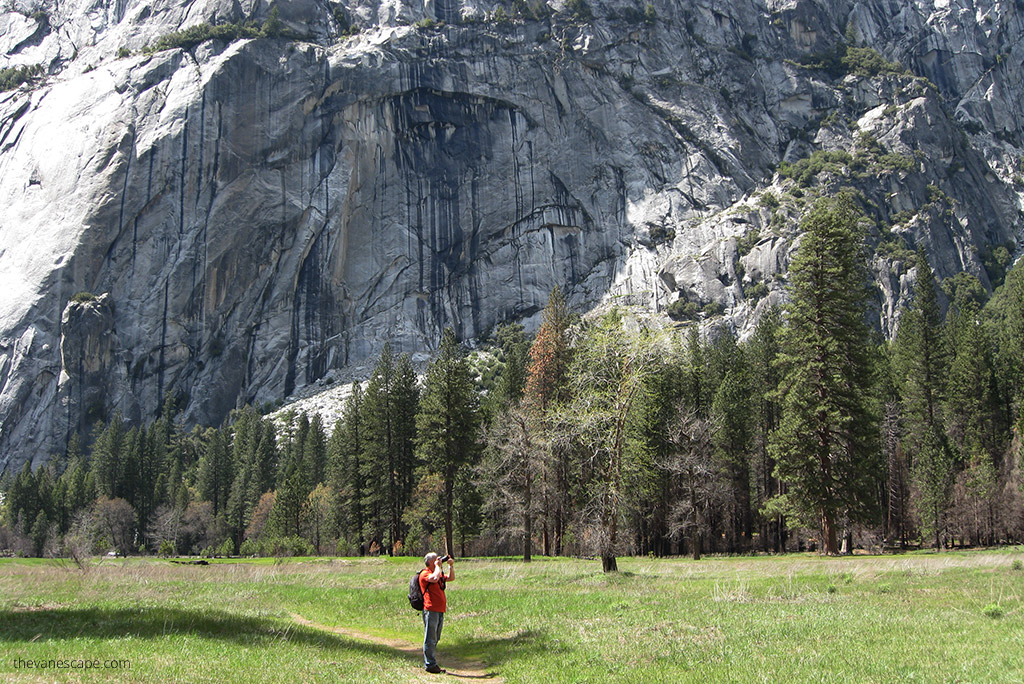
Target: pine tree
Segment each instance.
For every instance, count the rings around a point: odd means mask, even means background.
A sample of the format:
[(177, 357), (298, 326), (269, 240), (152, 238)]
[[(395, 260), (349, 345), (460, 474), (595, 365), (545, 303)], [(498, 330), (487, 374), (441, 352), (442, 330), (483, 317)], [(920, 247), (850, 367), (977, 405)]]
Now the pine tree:
[[(782, 484), (775, 475), (775, 463), (769, 452), (770, 435), (778, 428), (780, 411), (776, 397), (780, 381), (777, 360), (779, 354), (778, 333), (781, 326), (781, 311), (776, 307), (772, 307), (762, 315), (747, 345), (746, 351), (751, 367), (753, 409), (757, 426), (754, 437), (758, 459), (754, 469), (756, 474), (756, 509), (761, 510), (765, 502), (775, 496), (783, 494)], [(761, 516), (761, 530), (762, 550), (781, 552), (785, 549), (786, 537), (786, 525), (783, 515), (766, 516)]]
[(328, 477), (334, 498), (332, 520), (337, 536), (356, 546), (360, 554), (365, 552), (363, 532), (364, 528), (363, 500), (364, 496), (363, 469), (360, 462), (363, 450), (362, 419), (362, 391), (359, 383), (353, 383), (351, 394), (346, 398), (341, 419), (336, 425), (328, 444)]
[(363, 451), (360, 466), (363, 470), (363, 506), (366, 512), (367, 536), (390, 553), (399, 538), (400, 513), (399, 478), (396, 448), (395, 359), (389, 343), (386, 341), (363, 397), (362, 408)]
[(729, 509), (727, 516), (728, 526), (725, 531), (728, 551), (745, 550), (752, 537), (753, 518), (751, 507), (749, 459), (752, 441), (752, 412), (749, 400), (751, 392), (748, 370), (742, 355), (737, 352), (730, 363), (732, 367), (723, 377), (712, 402), (711, 415), (718, 426), (714, 439), (716, 461), (726, 475), (730, 486)]
[(454, 551), (454, 534), (453, 511), (455, 503), (454, 489), (461, 470), (472, 463), (477, 453), (478, 400), (474, 390), (469, 365), (456, 340), (452, 328), (445, 328), (437, 357), (428, 367), (416, 422), (417, 429), (416, 454), (429, 470), (440, 477), (443, 491), (445, 543), (447, 552)]
[(207, 430), (205, 454), (199, 460), (198, 487), (200, 495), (203, 499), (212, 503), (214, 517), (226, 509), (233, 481), (233, 472), (226, 431), (221, 429), (212, 429)]
[(307, 486), (311, 491), (326, 480), (326, 440), (322, 420), (318, 413), (314, 415), (309, 424), (305, 437), (303, 449), (303, 468)]
[(95, 476), (98, 493), (109, 498), (122, 497), (123, 490), (126, 437), (124, 424), (120, 414), (115, 414), (110, 423), (98, 433), (98, 437), (94, 440), (91, 457), (92, 461), (92, 470)]
[(526, 339), (522, 325), (517, 323), (504, 323), (498, 326), (494, 336), (495, 342), (501, 358), (501, 368), (494, 389), (487, 397), (482, 408), (485, 421), (489, 423), (492, 418), (497, 415), (508, 406), (518, 404), (522, 399), (526, 384), (530, 345)]
[(868, 280), (863, 255), (863, 235), (858, 214), (849, 195), (819, 201), (802, 223), (804, 234), (790, 269), (790, 301), (786, 309), (786, 324), (780, 335), (782, 381), (780, 385), (781, 423), (770, 444), (778, 475), (791, 489), (775, 502), (806, 524), (819, 524), (826, 554), (838, 554), (837, 526), (845, 521), (869, 521), (875, 512), (872, 494), (880, 477), (877, 446), (878, 422), (871, 390), (872, 377), (870, 335), (865, 319)]
[[(955, 472), (953, 459), (946, 436), (942, 412), (949, 361), (933, 272), (922, 248), (918, 250), (916, 262), (916, 284), (914, 301), (901, 319), (895, 346), (904, 430), (903, 451), (911, 458), (911, 467), (917, 487), (917, 506), (926, 529), (933, 531), (936, 549), (940, 547), (942, 518), (948, 505)], [(899, 476), (900, 468), (897, 463), (895, 475)]]

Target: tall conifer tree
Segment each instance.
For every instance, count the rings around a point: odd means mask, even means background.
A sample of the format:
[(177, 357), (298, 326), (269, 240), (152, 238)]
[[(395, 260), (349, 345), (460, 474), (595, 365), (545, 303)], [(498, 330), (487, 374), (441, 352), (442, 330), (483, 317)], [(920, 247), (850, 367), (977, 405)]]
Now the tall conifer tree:
[(872, 395), (872, 353), (865, 315), (869, 292), (863, 251), (864, 237), (852, 199), (846, 195), (820, 200), (801, 224), (805, 232), (790, 271), (790, 301), (786, 309), (786, 324), (780, 335), (782, 381), (779, 393), (783, 419), (770, 444), (779, 476), (791, 490), (776, 502), (803, 522), (819, 524), (826, 554), (838, 554), (837, 527), (845, 521), (869, 521), (874, 513), (874, 494), (880, 473), (877, 412)]
[(453, 330), (445, 328), (438, 354), (428, 368), (416, 421), (417, 429), (416, 452), (429, 471), (440, 476), (443, 493), (445, 542), (447, 552), (454, 552), (453, 519), (456, 479), (462, 469), (471, 463), (477, 454), (478, 403), (468, 362), (458, 345)]

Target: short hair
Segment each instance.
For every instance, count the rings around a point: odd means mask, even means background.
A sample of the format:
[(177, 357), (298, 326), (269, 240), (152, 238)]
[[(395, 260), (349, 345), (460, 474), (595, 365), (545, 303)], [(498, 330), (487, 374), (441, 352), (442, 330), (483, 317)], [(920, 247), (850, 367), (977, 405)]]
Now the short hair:
[(438, 557), (438, 554), (434, 552), (428, 552), (424, 558), (424, 562), (425, 566), (430, 567), (433, 563)]

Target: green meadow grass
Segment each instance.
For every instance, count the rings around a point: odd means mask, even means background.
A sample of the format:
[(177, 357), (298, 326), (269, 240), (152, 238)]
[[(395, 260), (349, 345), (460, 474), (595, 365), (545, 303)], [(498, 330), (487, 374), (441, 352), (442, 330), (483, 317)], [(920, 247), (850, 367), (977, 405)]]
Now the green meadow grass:
[[(507, 681), (538, 682), (814, 681), (835, 682), (943, 681), (1016, 682), (1024, 680), (1024, 568), (1024, 548), (830, 559), (809, 555), (661, 560), (623, 557), (618, 575), (602, 575), (599, 561), (540, 558), (529, 564), (507, 559), (460, 560), (448, 591), (449, 609), (438, 656), (480, 662)], [(343, 627), (384, 639), (419, 643), (423, 623), (404, 598), (408, 580), (420, 563), (415, 559), (309, 559), (220, 562), (207, 566), (186, 566), (153, 559), (101, 560), (82, 570), (64, 561), (0, 560), (0, 680), (29, 681), (341, 681), (382, 682), (431, 680), (412, 659), (391, 647), (295, 624), (291, 612), (323, 625)], [(15, 669), (14, 659), (128, 659), (130, 669), (87, 671)]]

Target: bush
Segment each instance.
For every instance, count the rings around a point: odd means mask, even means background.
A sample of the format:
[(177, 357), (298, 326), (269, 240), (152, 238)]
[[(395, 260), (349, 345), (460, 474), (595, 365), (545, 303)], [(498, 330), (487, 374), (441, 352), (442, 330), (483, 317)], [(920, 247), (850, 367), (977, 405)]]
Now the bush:
[(771, 209), (778, 208), (780, 204), (779, 200), (772, 192), (766, 192), (759, 197), (759, 204), (764, 207)]
[(419, 29), (427, 30), (435, 27), (436, 23), (434, 19), (430, 17), (427, 17), (417, 22), (416, 22), (414, 26)]
[(821, 173), (829, 173), (837, 175), (845, 173), (845, 169), (852, 161), (851, 155), (847, 152), (842, 150), (832, 151), (814, 151), (811, 156), (792, 163), (783, 161), (780, 165), (779, 172), (782, 177), (794, 180), (801, 186), (806, 187)]
[(657, 14), (655, 9), (652, 4), (647, 4), (644, 11), (643, 16), (643, 20), (645, 24), (649, 26), (653, 26), (657, 21)]
[(158, 39), (156, 43), (144, 49), (143, 52), (148, 54), (174, 48), (189, 50), (208, 40), (220, 40), (231, 42), (241, 39), (270, 38), (280, 37), (295, 38), (295, 34), (280, 21), (277, 8), (274, 6), (265, 22), (260, 26), (253, 22), (241, 23), (229, 23), (213, 25), (205, 23), (196, 25), (183, 30), (164, 35)]
[(248, 540), (243, 541), (239, 549), (239, 555), (245, 557), (251, 557), (257, 555), (258, 551), (258, 545), (252, 540), (246, 539)]
[(290, 537), (268, 538), (260, 539), (258, 543), (258, 555), (266, 557), (284, 557), (305, 556), (312, 555), (314, 550), (311, 544), (303, 538), (298, 536), (292, 536)]
[(169, 540), (164, 540), (160, 542), (158, 549), (158, 554), (162, 557), (167, 557), (176, 555), (176, 551), (174, 543)]
[(501, 25), (505, 25), (510, 23), (510, 19), (507, 13), (500, 4), (491, 14), (491, 20), (494, 24)]
[(737, 239), (737, 251), (740, 257), (746, 256), (762, 238), (758, 230), (752, 230)]
[(841, 78), (849, 74), (870, 77), (886, 74), (902, 74), (907, 72), (899, 63), (886, 61), (875, 49), (868, 47), (853, 47), (841, 42), (825, 51), (807, 55), (800, 60), (799, 64), (806, 68), (824, 71), (830, 76), (835, 79)]
[(697, 303), (687, 301), (685, 298), (681, 298), (668, 305), (666, 312), (670, 318), (677, 321), (686, 320), (690, 320), (695, 319), (699, 310)]
[(744, 297), (750, 300), (758, 301), (769, 294), (769, 288), (762, 280), (756, 283), (744, 288)]
[(235, 545), (232, 539), (228, 538), (217, 548), (216, 555), (224, 557), (229, 557), (235, 555)]
[(870, 77), (885, 74), (900, 74), (906, 71), (899, 63), (889, 62), (871, 47), (847, 47), (841, 61), (846, 73)]
[(28, 65), (19, 67), (9, 67), (0, 69), (0, 92), (13, 90), (37, 76), (42, 74), (43, 69), (42, 65)]
[(675, 232), (673, 228), (663, 225), (655, 225), (650, 228), (649, 233), (652, 242), (657, 243), (671, 242), (675, 237)]
[(982, 609), (983, 614), (990, 618), (995, 619), (1001, 618), (1005, 615), (1005, 611), (997, 604), (989, 604)]
[(567, 0), (564, 9), (574, 21), (585, 23), (591, 21), (593, 16), (590, 6), (585, 0)]
[(720, 302), (712, 301), (705, 305), (702, 310), (706, 317), (718, 316), (724, 312), (724, 306)]
[(94, 301), (98, 298), (92, 293), (87, 291), (82, 291), (73, 295), (70, 299), (71, 302), (78, 303), (85, 303)]

